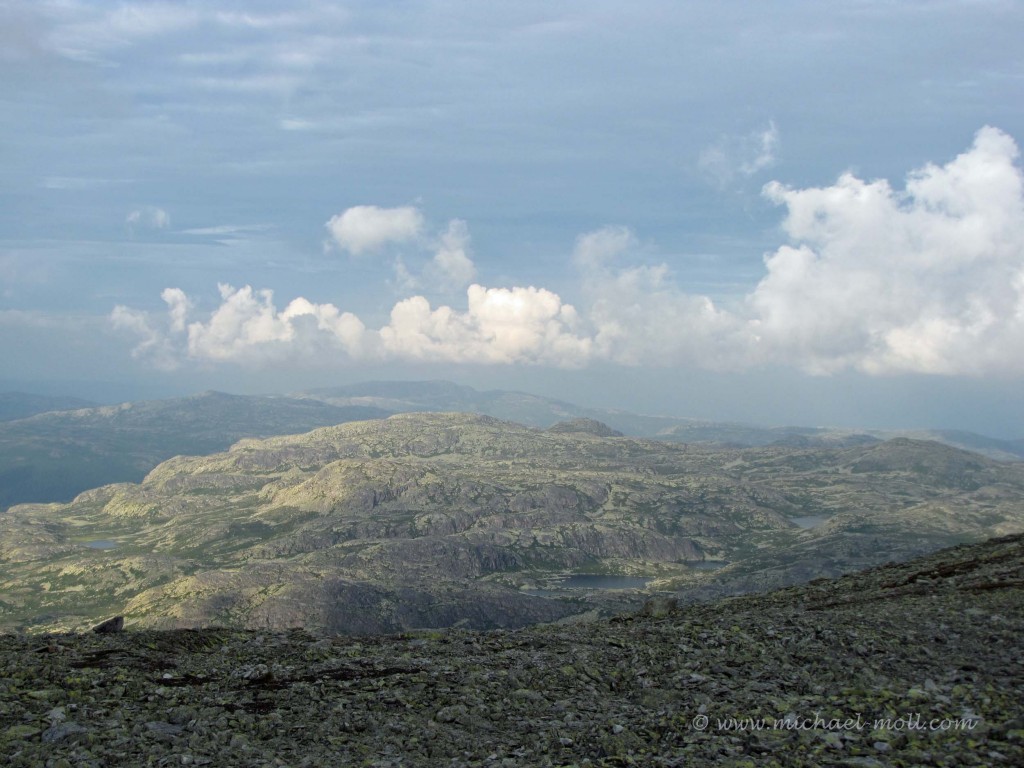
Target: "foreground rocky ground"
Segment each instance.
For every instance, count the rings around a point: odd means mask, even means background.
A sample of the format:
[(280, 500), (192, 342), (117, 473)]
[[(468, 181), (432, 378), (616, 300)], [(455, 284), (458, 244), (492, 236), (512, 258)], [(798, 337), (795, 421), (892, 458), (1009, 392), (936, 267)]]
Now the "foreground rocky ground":
[(220, 766), (315, 766), (774, 765), (785, 766), (1022, 765), (1024, 757), (1024, 536), (950, 549), (906, 564), (885, 566), (855, 576), (675, 611), (654, 604), (643, 614), (602, 621), (480, 633), (455, 630), (357, 638), (231, 630), (128, 631), (115, 634), (0, 636), (0, 752), (9, 766), (203, 765)]

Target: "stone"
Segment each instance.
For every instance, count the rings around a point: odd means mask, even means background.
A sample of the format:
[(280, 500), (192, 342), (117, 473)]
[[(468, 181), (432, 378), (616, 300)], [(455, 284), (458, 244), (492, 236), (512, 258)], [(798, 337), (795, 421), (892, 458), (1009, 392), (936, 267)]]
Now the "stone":
[(80, 733), (84, 733), (86, 729), (74, 721), (64, 721), (53, 725), (42, 733), (42, 742), (49, 744), (60, 742), (69, 737)]
[(92, 628), (92, 632), (101, 634), (116, 633), (123, 631), (124, 627), (124, 616), (116, 616), (104, 621)]

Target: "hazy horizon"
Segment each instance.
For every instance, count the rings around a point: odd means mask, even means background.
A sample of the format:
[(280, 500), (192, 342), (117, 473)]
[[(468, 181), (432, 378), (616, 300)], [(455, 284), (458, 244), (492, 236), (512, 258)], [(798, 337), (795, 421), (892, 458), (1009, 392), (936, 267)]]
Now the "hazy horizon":
[(994, 1), (813, 3), (527, 2), (507, 6), (417, 0), (399, 5), (327, 1), (43, 3), (15, 0), (0, 5), (0, 141), (6, 149), (0, 188), (0, 350), (7, 386), (112, 401), (183, 395), (209, 389), (249, 394), (276, 393), (376, 379), (447, 379), (484, 389), (516, 389), (592, 407), (753, 424), (963, 429), (1003, 438), (1024, 437), (1024, 82), (1024, 5)]
[[(976, 410), (965, 410), (961, 421), (935, 422), (927, 419), (935, 404), (914, 402), (917, 394), (913, 387), (906, 388), (900, 398), (892, 398), (881, 407), (872, 408), (869, 402), (844, 398), (846, 418), (826, 418), (842, 409), (820, 397), (819, 419), (800, 416), (810, 412), (801, 401), (799, 392), (793, 392), (794, 401), (783, 404), (769, 402), (770, 393), (766, 392), (752, 402), (737, 404), (731, 399), (750, 392), (742, 382), (730, 382), (734, 390), (718, 392), (718, 398), (688, 403), (684, 393), (673, 403), (662, 401), (661, 408), (642, 391), (642, 386), (625, 396), (624, 391), (590, 389), (583, 398), (561, 388), (558, 381), (510, 383), (503, 386), (491, 380), (429, 376), (398, 378), (382, 372), (382, 376), (339, 380), (311, 380), (305, 384), (269, 389), (258, 386), (238, 387), (236, 382), (197, 382), (196, 387), (95, 381), (30, 381), (0, 378), (0, 393), (25, 392), (45, 395), (79, 397), (105, 406), (133, 401), (167, 399), (190, 396), (206, 391), (217, 391), (239, 395), (287, 395), (309, 390), (379, 381), (447, 381), (481, 391), (494, 390), (516, 391), (562, 401), (585, 408), (619, 410), (636, 414), (770, 427), (830, 427), (846, 429), (891, 430), (963, 430), (998, 439), (1021, 439), (1024, 433), (1015, 420), (1007, 417), (999, 408), (1012, 409), (1016, 396), (1016, 390), (993, 390), (991, 399)], [(955, 390), (937, 394), (952, 403), (960, 403), (960, 393)], [(833, 399), (841, 399), (847, 390), (831, 387)]]

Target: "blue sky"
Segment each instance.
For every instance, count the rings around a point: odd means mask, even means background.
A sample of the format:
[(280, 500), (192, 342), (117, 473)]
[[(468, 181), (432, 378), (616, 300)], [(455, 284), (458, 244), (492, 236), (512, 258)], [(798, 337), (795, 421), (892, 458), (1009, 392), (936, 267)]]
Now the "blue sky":
[(993, 0), (914, 2), (376, 2), (0, 2), (0, 347), (7, 384), (98, 391), (105, 381), (122, 397), (219, 387), (231, 391), (283, 391), (375, 377), (446, 377), (485, 387), (520, 388), (590, 404), (707, 418), (814, 424), (959, 427), (1024, 436), (1024, 203), (1018, 146), (1024, 139), (1024, 3)]

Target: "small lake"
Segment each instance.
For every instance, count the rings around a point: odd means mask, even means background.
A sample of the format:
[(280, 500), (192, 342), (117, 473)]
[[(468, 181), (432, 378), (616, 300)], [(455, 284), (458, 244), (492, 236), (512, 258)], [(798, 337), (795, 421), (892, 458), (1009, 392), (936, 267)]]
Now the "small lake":
[(611, 575), (583, 574), (576, 574), (564, 578), (553, 584), (552, 587), (567, 589), (600, 589), (604, 590), (623, 589), (643, 589), (650, 579), (638, 577)]
[(821, 525), (827, 521), (830, 517), (818, 515), (813, 515), (807, 516), (789, 518), (790, 521), (802, 529), (812, 529)]
[(113, 549), (117, 547), (118, 543), (112, 540), (92, 540), (94, 541), (83, 542), (84, 546), (92, 549), (105, 550)]

